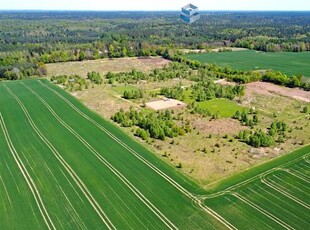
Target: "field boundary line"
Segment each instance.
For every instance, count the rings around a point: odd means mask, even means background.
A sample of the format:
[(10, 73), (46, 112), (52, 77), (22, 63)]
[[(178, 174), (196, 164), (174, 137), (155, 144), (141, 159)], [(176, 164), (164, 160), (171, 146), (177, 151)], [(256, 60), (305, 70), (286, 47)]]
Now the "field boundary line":
[(306, 163), (310, 163), (310, 161), (307, 157), (309, 156), (304, 156), (304, 159)]
[(280, 219), (259, 206), (252, 202), (247, 199), (239, 194), (235, 193), (231, 194), (233, 195), (237, 198), (243, 202), (247, 204), (253, 208), (266, 216), (286, 229), (291, 230), (295, 229)]
[(310, 183), (310, 181), (309, 177), (307, 178), (306, 178), (307, 176), (300, 173), (299, 172), (292, 169), (283, 169), (284, 171), (300, 179), (306, 181), (304, 182)]
[(178, 229), (160, 210), (141, 193), (124, 175), (120, 172), (109, 162), (102, 156), (80, 135), (70, 126), (63, 120), (60, 117), (41, 96), (31, 88), (23, 84), (28, 90), (38, 98), (41, 102), (49, 111), (59, 123), (71, 133), (89, 150), (90, 150), (93, 155), (101, 162), (129, 188), (134, 194), (136, 196), (159, 218), (169, 229)]
[(27, 170), (27, 169), (20, 158), (12, 142), (5, 124), (2, 114), (0, 112), (0, 125), (4, 134), (5, 138), (6, 141), (10, 151), (18, 167), (26, 181), (36, 202), (37, 205), (46, 225), (47, 225), (48, 229), (56, 229), (53, 222), (50, 217), (46, 209), (40, 194), (33, 180)]
[[(263, 191), (267, 193), (266, 195), (263, 195), (252, 188), (249, 188), (249, 192), (250, 191), (254, 194), (258, 196), (260, 199), (264, 200), (264, 199), (271, 203), (273, 206), (277, 207), (282, 211), (280, 212), (284, 211), (284, 213), (288, 211), (288, 210), (278, 203), (278, 200), (282, 201), (280, 202), (284, 202), (286, 201), (282, 199), (277, 196), (279, 194), (277, 193), (272, 193), (271, 191), (265, 190)], [(293, 212), (289, 212), (293, 217), (295, 220), (299, 220), (303, 222), (306, 222), (294, 213)], [(239, 192), (240, 195), (243, 195), (240, 193), (244, 193), (244, 197), (245, 197), (249, 194), (246, 194), (246, 192)], [(256, 189), (258, 186), (261, 190), (261, 187), (258, 185), (256, 185)], [(271, 200), (272, 198), (276, 199), (275, 201)], [(289, 207), (291, 208), (291, 206), (289, 203)], [(266, 197), (267, 196), (269, 197)]]
[(98, 203), (93, 197), (86, 186), (85, 185), (75, 172), (70, 166), (62, 157), (59, 153), (55, 148), (41, 132), (37, 127), (33, 121), (30, 115), (25, 107), (18, 97), (6, 86), (4, 85), (6, 89), (18, 103), (21, 108), (26, 116), (27, 119), (31, 126), (39, 137), (48, 147), (52, 152), (56, 158), (66, 170), (87, 199), (105, 225), (110, 229), (116, 229), (107, 216), (101, 208)]
[(299, 157), (294, 159), (294, 160), (284, 163), (268, 170), (262, 173), (260, 173), (254, 176), (243, 181), (233, 185), (227, 188), (222, 191), (217, 192), (209, 195), (205, 195), (201, 196), (204, 197), (201, 199), (206, 199), (218, 197), (218, 196), (226, 194), (231, 193), (235, 190), (256, 180), (256, 179), (260, 179), (263, 174), (268, 174), (274, 172), (274, 171), (282, 169), (282, 167), (286, 167), (290, 165), (295, 163), (301, 159), (305, 159), (309, 154), (310, 156), (310, 152), (306, 153), (305, 154), (305, 155)]
[(266, 178), (267, 174), (263, 174), (262, 176), (261, 174), (261, 182), (265, 184), (269, 187), (275, 190), (285, 196), (289, 198), (299, 204), (303, 206), (308, 209), (310, 209), (309, 205), (305, 203), (301, 200), (292, 195), (280, 188), (275, 185), (271, 184), (273, 183), (268, 182), (268, 180)]
[[(304, 187), (309, 190), (309, 188), (307, 185), (306, 187), (304, 183), (297, 182), (297, 184), (292, 184), (292, 183), (287, 181), (280, 176), (278, 175), (274, 175), (272, 176), (276, 179), (280, 181), (278, 182), (273, 180), (274, 179), (270, 179), (271, 184), (272, 183), (274, 183), (279, 186), (276, 187), (278, 187), (285, 190), (286, 188), (288, 185), (291, 189), (292, 188), (298, 191), (298, 193), (303, 193), (309, 195), (305, 190), (304, 190), (300, 188)], [(287, 186), (282, 185), (282, 184), (278, 183), (281, 182), (282, 182), (287, 185)], [(294, 193), (293, 190), (292, 192)], [(294, 196), (293, 193), (292, 195)]]
[(196, 197), (175, 181), (170, 177), (155, 166), (122, 141), (118, 138), (112, 133), (97, 122), (91, 118), (79, 109), (66, 98), (58, 92), (45, 84), (38, 80), (39, 83), (44, 86), (51, 91), (65, 102), (74, 110), (83, 117), (90, 122), (100, 129), (109, 136), (116, 142), (122, 146), (125, 149), (131, 153), (137, 158), (158, 174), (162, 177), (172, 185), (178, 190), (196, 203), (204, 210), (210, 215), (216, 219), (229, 229), (236, 229), (234, 226), (213, 210), (205, 205)]

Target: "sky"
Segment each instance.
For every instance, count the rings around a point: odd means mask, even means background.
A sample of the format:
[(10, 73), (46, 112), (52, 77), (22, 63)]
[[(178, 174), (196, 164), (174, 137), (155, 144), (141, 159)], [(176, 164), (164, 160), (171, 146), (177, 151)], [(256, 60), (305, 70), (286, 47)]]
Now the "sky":
[(305, 11), (310, 11), (310, 0), (185, 0), (129, 0), (0, 0), (0, 10), (89, 10), (108, 11), (112, 10), (115, 11), (120, 10), (122, 11), (143, 10), (147, 11), (152, 10), (174, 10), (178, 11), (183, 6), (189, 3), (191, 3), (199, 7), (199, 10), (273, 10), (278, 11), (289, 10), (296, 11), (300, 10)]

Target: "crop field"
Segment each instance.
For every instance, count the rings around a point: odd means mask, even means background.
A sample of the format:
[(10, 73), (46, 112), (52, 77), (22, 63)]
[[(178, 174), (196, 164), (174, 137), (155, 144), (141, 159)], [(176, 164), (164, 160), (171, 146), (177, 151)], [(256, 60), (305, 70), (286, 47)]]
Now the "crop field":
[(273, 161), (250, 170), (223, 181), (216, 186), (218, 191), (213, 190), (212, 194), (205, 197), (204, 203), (214, 210), (237, 228), (244, 229), (308, 229), (310, 222), (310, 201), (310, 149), (308, 145), (307, 147), (296, 151), (279, 159)]
[(190, 59), (199, 61), (202, 63), (211, 63), (222, 66), (229, 66), (235, 69), (246, 70), (271, 70), (280, 71), (288, 75), (304, 75), (310, 78), (310, 67), (309, 63), (310, 57), (310, 52), (299, 52), (301, 53), (286, 52), (270, 53), (251, 51), (239, 51), (237, 52), (216, 52), (196, 54), (187, 54), (186, 57)]
[(1, 196), (0, 209), (0, 226), (4, 229), (175, 229), (223, 229), (230, 226), (228, 222), (200, 201), (194, 194), (201, 192), (201, 188), (153, 155), (117, 128), (89, 110), (71, 96), (56, 86), (52, 85), (46, 81), (29, 80), (29, 81), (4, 82), (0, 84), (0, 144), (1, 151), (0, 158), (0, 192)]

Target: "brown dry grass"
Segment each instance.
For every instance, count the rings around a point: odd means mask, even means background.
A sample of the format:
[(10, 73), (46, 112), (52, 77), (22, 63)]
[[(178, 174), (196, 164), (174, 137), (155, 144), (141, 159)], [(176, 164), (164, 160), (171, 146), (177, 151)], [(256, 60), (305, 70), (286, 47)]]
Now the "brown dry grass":
[(64, 74), (69, 75), (76, 74), (81, 76), (86, 77), (88, 72), (93, 71), (99, 72), (105, 74), (110, 71), (113, 72), (117, 72), (130, 71), (134, 69), (145, 72), (147, 72), (155, 68), (159, 68), (169, 63), (170, 61), (165, 59), (161, 57), (151, 57), (143, 59), (137, 58), (128, 58), (106, 59), (93, 60), (78, 62), (73, 62), (59, 63), (47, 64), (48, 77), (55, 75), (62, 75)]

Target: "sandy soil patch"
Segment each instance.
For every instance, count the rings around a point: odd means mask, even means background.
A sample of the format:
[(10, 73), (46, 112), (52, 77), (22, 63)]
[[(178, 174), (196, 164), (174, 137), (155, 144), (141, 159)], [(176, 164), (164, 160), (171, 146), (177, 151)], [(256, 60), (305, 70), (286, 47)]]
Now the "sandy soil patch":
[(204, 49), (182, 49), (182, 52), (186, 53), (184, 54), (193, 53), (203, 53), (207, 51)]
[(171, 109), (182, 108), (186, 106), (186, 104), (180, 101), (174, 99), (164, 98), (161, 100), (160, 100), (149, 102), (146, 103), (146, 106), (152, 109), (157, 110)]
[(221, 50), (226, 49), (230, 50), (234, 52), (238, 51), (242, 51), (249, 50), (245, 48), (231, 47), (221, 47), (223, 48), (218, 48), (212, 49), (212, 52), (219, 52)]
[(236, 85), (236, 83), (234, 82), (230, 82), (225, 79), (221, 79), (214, 81), (215, 84), (228, 85)]
[(246, 97), (250, 96), (254, 93), (262, 94), (264, 95), (271, 96), (278, 95), (290, 97), (295, 99), (300, 100), (307, 102), (310, 102), (310, 92), (306, 91), (296, 88), (289, 88), (276, 85), (271, 83), (261, 82), (254, 82), (246, 84)]

